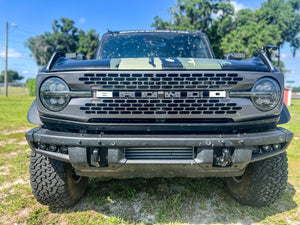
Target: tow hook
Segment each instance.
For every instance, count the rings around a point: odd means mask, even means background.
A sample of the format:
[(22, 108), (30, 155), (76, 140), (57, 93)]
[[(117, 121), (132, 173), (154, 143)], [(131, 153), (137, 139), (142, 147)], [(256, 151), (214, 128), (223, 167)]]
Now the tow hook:
[(101, 160), (99, 150), (98, 148), (95, 148), (92, 153), (91, 156), (91, 165), (98, 167), (100, 167), (100, 162)]
[(88, 153), (88, 156), (87, 156), (90, 166), (95, 167), (101, 168), (103, 167), (107, 167), (108, 165), (108, 153), (107, 149), (103, 148), (91, 148)]
[(219, 166), (224, 167), (228, 165), (229, 163), (230, 165), (231, 160), (231, 156), (230, 152), (228, 148), (223, 148), (219, 154), (221, 153), (223, 155), (217, 156), (216, 152), (215, 151), (214, 158), (214, 166)]

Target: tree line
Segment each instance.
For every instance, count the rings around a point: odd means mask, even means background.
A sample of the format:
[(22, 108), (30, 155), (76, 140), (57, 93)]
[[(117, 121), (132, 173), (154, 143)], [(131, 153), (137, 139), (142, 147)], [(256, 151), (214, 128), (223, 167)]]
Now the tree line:
[[(24, 77), (18, 74), (18, 72), (13, 70), (7, 70), (7, 81), (8, 83), (12, 83), (22, 80)], [(2, 71), (0, 75), (0, 83), (4, 83), (4, 77), (5, 71)]]
[[(31, 52), (31, 56), (33, 56), (37, 65), (41, 67), (46, 65), (52, 55), (55, 51), (59, 51), (64, 53), (79, 52), (85, 54), (86, 58), (90, 59), (94, 58), (94, 55), (99, 43), (99, 35), (93, 28), (87, 32), (79, 29), (74, 26), (75, 22), (73, 20), (66, 18), (62, 18), (59, 20), (54, 20), (52, 27), (52, 32), (46, 32), (43, 34), (33, 37), (31, 37), (24, 43), (25, 47), (29, 48)], [(7, 75), (9, 83), (17, 82), (25, 78), (17, 73), (19, 72), (13, 70), (8, 70)], [(4, 83), (4, 71), (2, 71), (0, 75), (0, 83)], [(27, 84), (34, 81), (26, 80)]]
[[(268, 0), (262, 3), (261, 7), (253, 10), (249, 9), (242, 9), (236, 12), (230, 0), (178, 0), (177, 4), (169, 9), (171, 15), (171, 19), (167, 21), (162, 20), (158, 15), (151, 26), (158, 30), (195, 30), (204, 32), (208, 35), (214, 51), (217, 58), (223, 58), (225, 53), (236, 52), (243, 52), (251, 57), (253, 53), (263, 46), (269, 44), (276, 46), (280, 49), (285, 44), (289, 44), (294, 57), (300, 46), (300, 39), (299, 35), (300, 29), (300, 15), (299, 11), (300, 5), (300, 0)], [(277, 60), (273, 63), (281, 69), (285, 66), (280, 60), (280, 51)]]
[[(257, 50), (265, 45), (270, 44), (280, 47), (289, 43), (293, 56), (300, 47), (300, 15), (299, 11), (300, 7), (300, 0), (268, 0), (262, 3), (261, 7), (253, 10), (249, 9), (243, 9), (236, 12), (233, 5), (229, 0), (177, 0), (177, 4), (169, 9), (170, 16), (170, 20), (165, 21), (158, 16), (155, 17), (152, 27), (158, 30), (185, 30), (200, 31), (207, 34), (217, 58), (223, 58), (225, 53), (236, 52), (245, 52), (249, 58)], [(93, 29), (86, 32), (75, 27), (75, 22), (67, 18), (62, 18), (59, 20), (55, 20), (52, 25), (52, 32), (46, 32), (43, 34), (29, 38), (25, 44), (31, 51), (32, 55), (39, 66), (46, 65), (54, 51), (60, 51), (64, 53), (71, 52), (79, 52), (85, 54), (88, 59), (92, 59), (99, 43), (99, 34)], [(284, 69), (284, 64), (280, 60), (280, 51), (277, 58), (273, 63), (281, 69)]]
[(75, 23), (73, 20), (66, 18), (61, 18), (58, 20), (54, 20), (52, 27), (52, 32), (46, 32), (43, 34), (34, 37), (30, 37), (25, 43), (25, 47), (28, 47), (38, 66), (42, 66), (46, 65), (52, 55), (55, 51), (59, 51), (63, 53), (72, 53), (76, 52), (85, 54), (86, 58), (90, 59), (94, 58), (95, 52), (98, 46), (99, 42), (99, 35), (93, 28), (87, 32), (84, 31), (75, 27)]

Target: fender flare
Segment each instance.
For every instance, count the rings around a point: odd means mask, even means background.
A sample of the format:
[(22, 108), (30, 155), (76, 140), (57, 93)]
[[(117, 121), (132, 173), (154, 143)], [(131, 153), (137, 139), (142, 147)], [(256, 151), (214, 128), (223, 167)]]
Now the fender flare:
[(44, 124), (41, 122), (37, 108), (36, 99), (35, 99), (31, 105), (31, 106), (27, 114), (27, 119), (29, 123), (41, 126), (42, 125)]
[(291, 117), (288, 109), (286, 105), (284, 104), (283, 103), (283, 108), (281, 112), (279, 120), (277, 124), (284, 124), (288, 122), (289, 122), (289, 121)]

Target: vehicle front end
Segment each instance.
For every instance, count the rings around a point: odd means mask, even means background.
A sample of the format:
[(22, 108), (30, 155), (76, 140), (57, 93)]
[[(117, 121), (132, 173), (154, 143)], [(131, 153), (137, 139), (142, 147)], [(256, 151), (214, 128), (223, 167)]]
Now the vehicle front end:
[(287, 130), (276, 126), (279, 122), (286, 123), (289, 119), (289, 113), (283, 102), (284, 76), (274, 68), (270, 68), (260, 56), (244, 61), (217, 60), (212, 58), (158, 57), (125, 58), (101, 59), (78, 61), (54, 55), (48, 65), (37, 75), (37, 97), (29, 112), (28, 119), (39, 126), (26, 133), (26, 137), (33, 151), (46, 157), (71, 164), (77, 177), (110, 177), (114, 178), (155, 177), (241, 177), (249, 166), (283, 154), (291, 142), (293, 134)]
[[(284, 151), (291, 140), (292, 135), (289, 131), (276, 127), (283, 108), (283, 74), (275, 72), (200, 70), (121, 70), (115, 71), (107, 70), (93, 71), (41, 72), (37, 77), (37, 98), (36, 105), (42, 125), (27, 133), (27, 138), (36, 152), (61, 160), (69, 162), (76, 168), (76, 173), (81, 175), (125, 178), (129, 177), (182, 176), (192, 177), (209, 176), (240, 176), (248, 163), (276, 155)], [(135, 59), (137, 65), (140, 59)]]

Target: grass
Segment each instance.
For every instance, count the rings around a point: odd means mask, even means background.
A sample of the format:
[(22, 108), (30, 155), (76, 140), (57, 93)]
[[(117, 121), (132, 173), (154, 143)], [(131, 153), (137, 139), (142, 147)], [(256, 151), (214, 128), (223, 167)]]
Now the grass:
[[(28, 88), (26, 87), (14, 87), (8, 86), (8, 95), (11, 96), (28, 96)], [(4, 87), (0, 87), (0, 94), (1, 96), (5, 94), (5, 91)]]
[[(8, 97), (0, 96), (0, 125), (0, 130), (1, 134), (0, 139), (7, 138), (7, 134), (11, 134), (11, 131), (23, 129), (28, 127), (32, 127), (32, 125), (27, 122), (27, 112), (30, 107), (30, 106), (34, 99), (34, 97), (20, 96), (12, 96)], [(18, 133), (20, 132), (16, 132), (14, 133)]]
[(26, 120), (27, 110), (34, 99), (30, 97), (11, 96), (7, 98), (0, 96), (0, 224), (77, 224), (150, 224), (157, 223), (164, 224), (201, 223), (205, 224), (216, 223), (239, 223), (248, 224), (252, 223), (269, 224), (295, 224), (300, 222), (300, 212), (299, 208), (300, 200), (300, 154), (298, 150), (300, 146), (300, 100), (294, 100), (289, 108), (292, 116), (291, 122), (282, 126), (294, 132), (295, 137), (288, 150), (289, 168), (289, 177), (287, 189), (282, 199), (269, 207), (258, 208), (241, 205), (231, 197), (222, 178), (191, 179), (185, 178), (178, 178), (168, 179), (164, 178), (144, 179), (140, 178), (123, 180), (91, 178), (88, 186), (87, 193), (79, 203), (73, 207), (65, 209), (53, 209), (39, 204), (31, 193), (29, 178), (29, 158), (30, 150), (24, 139), (24, 132), (32, 127)]

